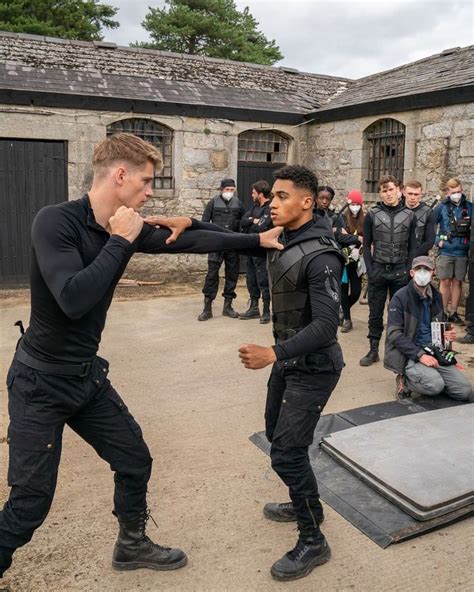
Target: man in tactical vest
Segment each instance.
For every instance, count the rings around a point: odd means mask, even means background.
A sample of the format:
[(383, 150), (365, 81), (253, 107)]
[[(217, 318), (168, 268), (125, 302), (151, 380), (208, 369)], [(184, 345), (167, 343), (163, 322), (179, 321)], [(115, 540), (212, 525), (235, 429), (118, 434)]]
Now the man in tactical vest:
[(383, 330), (383, 315), (388, 291), (391, 299), (396, 291), (408, 283), (410, 266), (417, 248), (416, 229), (416, 217), (410, 209), (406, 208), (401, 200), (400, 184), (393, 176), (385, 176), (380, 179), (378, 184), (381, 200), (367, 213), (364, 224), (364, 259), (366, 264), (368, 279), (368, 300), (369, 306), (368, 337), (370, 341), (370, 350), (360, 361), (360, 366), (369, 366), (379, 361), (379, 343)]
[(429, 252), (433, 247), (436, 235), (435, 223), (436, 221), (433, 209), (425, 203), (421, 201), (422, 189), (422, 184), (416, 180), (412, 180), (404, 184), (403, 192), (405, 199), (405, 206), (412, 211), (416, 219), (416, 236), (417, 244), (415, 256), (428, 256)]
[[(247, 320), (249, 319), (260, 318), (260, 324), (266, 324), (270, 322), (270, 297), (267, 268), (267, 260), (265, 251), (264, 257), (259, 257), (247, 256), (246, 282), (250, 298), (248, 309), (239, 315), (240, 319)], [(243, 232), (250, 233), (261, 233), (272, 227), (270, 204), (271, 200), (271, 187), (266, 180), (260, 180), (252, 185), (252, 195), (253, 205), (251, 209), (244, 214), (241, 221), (241, 227)], [(263, 303), (262, 315), (260, 315), (258, 303), (261, 296)]]
[(301, 166), (286, 166), (274, 173), (273, 197), (271, 205), (273, 224), (285, 228), (280, 240), (284, 246), (283, 250), (269, 252), (268, 267), (272, 298), (274, 345), (267, 347), (251, 344), (242, 344), (239, 349), (239, 355), (246, 368), (259, 369), (273, 364), (268, 386), (265, 416), (267, 438), (272, 443), (270, 452), (272, 467), (289, 489), (290, 502), (265, 504), (264, 517), (279, 522), (297, 521), (300, 536), (295, 547), (272, 565), (271, 574), (275, 579), (283, 581), (305, 577), (315, 567), (328, 561), (330, 557), (329, 546), (319, 527), (323, 519), (323, 509), (319, 499), (317, 483), (309, 461), (308, 452), (319, 417), (336, 385), (344, 365), (342, 351), (337, 341), (337, 334), (340, 299), (340, 280), (344, 263), (326, 216), (313, 220), (313, 204), (318, 188), (317, 177), (308, 169)]
[[(237, 283), (239, 270), (239, 255), (235, 252), (216, 252), (208, 254), (208, 270), (203, 288), (204, 300), (204, 307), (202, 312), (198, 317), (198, 321), (205, 321), (212, 318), (212, 303), (218, 293), (220, 267), (225, 261), (225, 283), (223, 293), (224, 300), (223, 315), (232, 318), (239, 318), (238, 313), (232, 308), (232, 300), (236, 297), (235, 288)], [(245, 211), (242, 203), (235, 194), (236, 184), (233, 179), (228, 178), (221, 181), (220, 194), (212, 198), (205, 208), (202, 217), (202, 222), (211, 222), (230, 231), (239, 231), (241, 219)]]

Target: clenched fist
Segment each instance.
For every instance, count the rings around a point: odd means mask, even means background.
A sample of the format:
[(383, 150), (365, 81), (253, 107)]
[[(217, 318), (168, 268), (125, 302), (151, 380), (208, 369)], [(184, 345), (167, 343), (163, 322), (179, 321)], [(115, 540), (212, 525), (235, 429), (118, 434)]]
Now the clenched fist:
[(110, 233), (116, 235), (120, 236), (132, 243), (141, 232), (143, 225), (143, 220), (140, 215), (131, 208), (121, 206), (109, 220)]

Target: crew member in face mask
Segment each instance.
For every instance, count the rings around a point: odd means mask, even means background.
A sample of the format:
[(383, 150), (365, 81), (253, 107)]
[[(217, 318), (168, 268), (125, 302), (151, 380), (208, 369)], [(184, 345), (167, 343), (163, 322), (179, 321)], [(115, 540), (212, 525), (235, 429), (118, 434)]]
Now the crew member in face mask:
[(387, 293), (392, 297), (396, 291), (408, 283), (408, 274), (416, 249), (416, 220), (414, 214), (404, 206), (401, 200), (400, 184), (393, 176), (384, 176), (379, 181), (379, 191), (381, 199), (366, 215), (364, 223), (364, 260), (367, 268), (369, 313), (368, 336), (370, 343), (370, 350), (359, 362), (361, 366), (369, 366), (380, 360), (378, 353), (380, 339), (383, 331), (383, 317)]
[(345, 211), (339, 217), (339, 225), (335, 232), (336, 239), (341, 246), (346, 257), (346, 263), (343, 273), (341, 287), (341, 305), (343, 312), (343, 321), (341, 332), (346, 333), (353, 329), (350, 308), (358, 301), (361, 293), (362, 277), (365, 268), (362, 257), (363, 230), (365, 217), (362, 207), (363, 197), (359, 190), (353, 189), (348, 194), (346, 200), (348, 205)]
[(463, 193), (460, 179), (453, 178), (448, 180), (446, 186), (447, 196), (440, 206), (438, 212), (439, 228), (435, 243), (439, 250), (439, 257), (437, 265), (440, 282), (440, 290), (443, 300), (444, 308), (447, 312), (450, 322), (462, 325), (463, 322), (457, 311), (462, 291), (462, 286), (467, 270), (470, 241), (470, 232), (472, 212), (472, 204)]
[[(385, 349), (384, 366), (397, 374), (396, 394), (398, 399), (403, 398), (413, 391), (419, 394), (432, 396), (443, 393), (457, 400), (474, 401), (472, 385), (468, 378), (453, 362), (452, 353), (433, 348), (432, 323), (446, 321), (441, 296), (431, 282), (435, 267), (434, 262), (430, 257), (421, 256), (414, 259), (410, 272), (411, 280), (408, 285), (396, 292), (389, 305), (389, 309)], [(444, 340), (454, 341), (456, 334), (455, 329), (447, 329), (444, 333)]]
[[(223, 315), (232, 318), (239, 318), (239, 314), (232, 308), (232, 300), (236, 297), (235, 288), (237, 283), (239, 270), (239, 255), (235, 252), (222, 252), (208, 253), (208, 270), (203, 288), (204, 300), (204, 307), (202, 312), (198, 317), (198, 321), (205, 321), (213, 317), (212, 303), (217, 294), (219, 285), (219, 270), (223, 262), (225, 262), (225, 283), (223, 293), (224, 300)], [(228, 230), (239, 231), (241, 219), (245, 211), (242, 202), (236, 197), (236, 182), (229, 178), (221, 181), (220, 194), (212, 198), (205, 208), (202, 218), (202, 222), (211, 222)]]

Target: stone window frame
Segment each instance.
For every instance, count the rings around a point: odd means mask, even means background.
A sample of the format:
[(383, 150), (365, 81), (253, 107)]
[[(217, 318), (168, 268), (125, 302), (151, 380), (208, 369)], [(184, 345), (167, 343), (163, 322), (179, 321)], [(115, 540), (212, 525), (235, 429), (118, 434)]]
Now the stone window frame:
[[(242, 131), (238, 136), (238, 162), (244, 162), (278, 164), (285, 165), (288, 161), (290, 151), (291, 139), (285, 134), (276, 130), (263, 128), (261, 129), (251, 129)], [(283, 150), (281, 145), (283, 143)]]
[(163, 160), (163, 168), (154, 178), (153, 185), (154, 193), (168, 192), (174, 190), (174, 185), (175, 181), (173, 173), (173, 167), (174, 161), (173, 156), (174, 130), (168, 126), (160, 122), (150, 118), (142, 117), (128, 117), (130, 118), (118, 119), (108, 124), (106, 128), (106, 137), (115, 133), (126, 132), (131, 133), (153, 144), (161, 153)]
[[(376, 195), (378, 191), (377, 182), (382, 175), (393, 175), (399, 182), (403, 181), (405, 161), (407, 150), (407, 129), (405, 124), (397, 119), (389, 117), (378, 119), (365, 128), (363, 132), (363, 151), (362, 180), (365, 184), (367, 193)], [(376, 154), (377, 147), (385, 152), (389, 150), (391, 154)]]

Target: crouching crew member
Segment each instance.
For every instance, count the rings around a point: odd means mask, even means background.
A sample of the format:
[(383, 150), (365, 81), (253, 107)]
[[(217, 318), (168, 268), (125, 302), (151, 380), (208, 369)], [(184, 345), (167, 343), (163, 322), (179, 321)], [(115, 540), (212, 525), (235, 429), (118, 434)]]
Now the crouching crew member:
[[(457, 367), (453, 352), (446, 351), (433, 343), (431, 322), (445, 320), (441, 296), (431, 282), (435, 267), (434, 262), (430, 257), (421, 256), (414, 259), (410, 273), (412, 279), (408, 285), (397, 292), (390, 302), (388, 320), (384, 362), (385, 367), (397, 373), (397, 398), (402, 398), (414, 391), (419, 394), (433, 396), (443, 393), (457, 400), (468, 401), (472, 400), (472, 386), (466, 375)], [(456, 337), (455, 329), (445, 330), (444, 338), (452, 342)]]
[(344, 363), (341, 349), (337, 341), (337, 335), (340, 300), (340, 281), (344, 260), (333, 237), (332, 231), (324, 218), (313, 221), (313, 203), (318, 191), (317, 179), (311, 171), (301, 166), (287, 166), (274, 173), (275, 179), (271, 208), (273, 225), (285, 227), (281, 240), (284, 246), (283, 251), (269, 251), (268, 266), (273, 308), (273, 332), (277, 344), (267, 347), (251, 344), (240, 345), (239, 355), (246, 368), (257, 369), (273, 364), (268, 386), (265, 416), (267, 438), (271, 443), (271, 466), (289, 488), (290, 502), (267, 504), (264, 509), (264, 516), (274, 521), (298, 521), (299, 536), (296, 546), (272, 566), (271, 573), (276, 580), (292, 580), (308, 575), (314, 567), (329, 561), (330, 548), (319, 526), (323, 519), (323, 509), (319, 499), (317, 482), (308, 458), (308, 448), (313, 441), (313, 435), (321, 413), (338, 382)]

